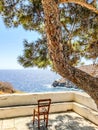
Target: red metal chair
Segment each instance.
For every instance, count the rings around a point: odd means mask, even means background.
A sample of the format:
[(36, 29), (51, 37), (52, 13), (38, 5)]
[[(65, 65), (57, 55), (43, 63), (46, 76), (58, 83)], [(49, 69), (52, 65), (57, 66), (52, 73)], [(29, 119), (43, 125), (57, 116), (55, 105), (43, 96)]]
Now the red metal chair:
[(38, 119), (38, 127), (40, 130), (40, 121), (42, 116), (45, 118), (43, 118), (47, 128), (48, 124), (48, 119), (50, 107), (51, 101), (51, 99), (41, 99), (39, 100), (38, 101), (38, 106), (35, 110), (34, 108), (33, 115), (33, 125), (35, 121), (35, 117), (39, 118)]

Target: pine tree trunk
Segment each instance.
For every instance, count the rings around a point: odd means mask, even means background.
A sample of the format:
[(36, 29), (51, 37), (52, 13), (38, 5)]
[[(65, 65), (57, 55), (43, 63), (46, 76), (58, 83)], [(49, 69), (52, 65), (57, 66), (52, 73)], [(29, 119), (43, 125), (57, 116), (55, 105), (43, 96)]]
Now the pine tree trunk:
[(64, 51), (66, 50), (63, 50), (62, 41), (61, 27), (59, 17), (60, 17), (59, 12), (58, 6), (56, 2), (55, 1), (57, 0), (42, 0), (43, 8), (44, 8), (45, 20), (45, 27), (47, 36), (47, 40), (48, 48), (51, 60), (53, 61), (53, 66), (54, 64), (55, 69), (62, 77), (66, 78), (71, 81), (90, 95), (94, 100), (98, 108), (98, 78), (95, 78), (88, 74), (74, 67), (69, 65), (66, 60), (66, 56), (64, 56)]

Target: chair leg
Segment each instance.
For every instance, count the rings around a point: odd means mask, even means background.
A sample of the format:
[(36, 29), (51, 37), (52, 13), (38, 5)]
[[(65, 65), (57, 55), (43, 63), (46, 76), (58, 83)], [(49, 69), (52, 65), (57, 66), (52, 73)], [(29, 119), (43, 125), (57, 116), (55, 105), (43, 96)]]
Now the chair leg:
[(34, 109), (33, 116), (33, 124), (34, 126), (35, 116), (35, 111)]
[(38, 113), (38, 129), (40, 129), (40, 115)]
[(45, 113), (44, 115), (44, 123), (45, 121)]
[(46, 129), (48, 125), (48, 116), (47, 114), (46, 121)]

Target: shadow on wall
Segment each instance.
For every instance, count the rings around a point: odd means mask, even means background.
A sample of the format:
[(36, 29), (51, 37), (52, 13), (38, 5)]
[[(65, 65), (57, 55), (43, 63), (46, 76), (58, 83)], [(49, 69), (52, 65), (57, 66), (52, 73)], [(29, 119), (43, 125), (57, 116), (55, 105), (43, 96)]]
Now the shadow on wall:
[[(90, 122), (82, 117), (73, 117), (69, 115), (65, 114), (67, 115), (62, 116), (64, 115), (60, 115), (58, 116), (54, 119), (49, 119), (49, 123), (48, 128), (45, 128), (45, 123), (44, 125), (42, 120), (40, 127), (40, 130), (96, 130), (98, 129), (93, 126), (91, 126), (91, 122)], [(36, 123), (35, 122), (34, 127), (32, 121), (26, 124), (28, 126), (28, 130), (39, 130), (38, 127), (37, 120)]]

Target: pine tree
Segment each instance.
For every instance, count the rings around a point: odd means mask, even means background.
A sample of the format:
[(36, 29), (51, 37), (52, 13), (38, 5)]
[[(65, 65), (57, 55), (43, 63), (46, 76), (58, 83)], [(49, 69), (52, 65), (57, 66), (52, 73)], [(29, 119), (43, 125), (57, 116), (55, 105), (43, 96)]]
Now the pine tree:
[(24, 29), (32, 31), (32, 30), (36, 31), (41, 35), (41, 39), (39, 39), (33, 43), (28, 43), (28, 40), (24, 41), (24, 55), (19, 57), (19, 61), (23, 66), (27, 67), (31, 66), (46, 67), (49, 65), (53, 67), (57, 73), (58, 72), (62, 77), (64, 77), (68, 79), (74, 83), (80, 88), (81, 88), (89, 94), (95, 101), (98, 107), (98, 78), (96, 78), (80, 70), (73, 66), (80, 64), (81, 58), (84, 57), (88, 59), (92, 59), (97, 65), (98, 55), (98, 12), (97, 7), (98, 9), (98, 3), (94, 0), (80, 1), (82, 0), (59, 0), (61, 1), (55, 0), (20, 0), (1, 0), (0, 3), (0, 13), (2, 16), (4, 22), (7, 27), (17, 27), (20, 25), (22, 25)]

